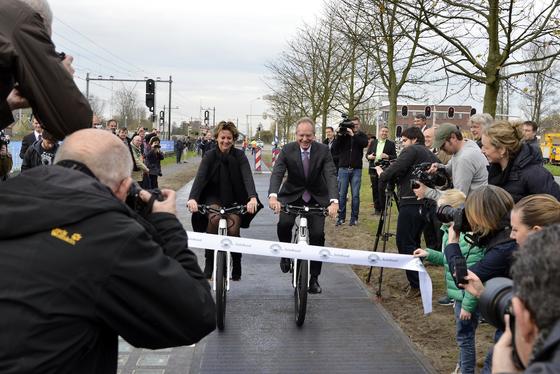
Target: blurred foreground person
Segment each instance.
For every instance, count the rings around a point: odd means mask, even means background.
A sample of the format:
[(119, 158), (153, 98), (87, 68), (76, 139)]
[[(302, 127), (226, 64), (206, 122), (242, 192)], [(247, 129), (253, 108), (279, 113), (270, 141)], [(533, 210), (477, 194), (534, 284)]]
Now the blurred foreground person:
[(0, 184), (2, 211), (0, 215), (0, 316), (0, 373), (116, 373), (119, 335), (134, 346), (155, 349), (196, 343), (215, 328), (215, 308), (208, 284), (198, 266), (196, 256), (188, 249), (186, 232), (176, 217), (175, 194), (172, 190), (162, 190), (162, 200), (155, 201), (149, 192), (143, 191), (134, 196), (135, 201), (142, 200), (149, 208), (142, 217), (124, 204), (132, 184), (130, 174), (132, 163), (127, 147), (111, 132), (95, 129), (85, 129), (68, 136), (56, 155), (55, 165), (48, 167), (40, 166)]

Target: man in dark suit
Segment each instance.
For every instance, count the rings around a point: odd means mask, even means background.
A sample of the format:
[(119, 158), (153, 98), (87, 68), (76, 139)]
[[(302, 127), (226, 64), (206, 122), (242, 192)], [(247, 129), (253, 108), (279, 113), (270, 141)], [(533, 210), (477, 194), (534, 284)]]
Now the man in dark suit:
[(389, 129), (385, 126), (380, 128), (379, 133), (379, 138), (372, 141), (366, 152), (366, 157), (369, 162), (369, 172), (372, 189), (372, 193), (375, 213), (379, 214), (383, 211), (385, 202), (385, 186), (380, 186), (378, 174), (375, 169), (375, 162), (382, 160), (380, 159), (388, 160), (397, 159), (395, 143), (388, 139)]
[(19, 156), (22, 160), (27, 150), (31, 145), (37, 141), (42, 140), (42, 134), (43, 130), (40, 122), (33, 116), (32, 123), (34, 131), (23, 138)]
[[(277, 228), (278, 239), (282, 242), (290, 242), (292, 230), (296, 216), (280, 213), (282, 204), (304, 205), (311, 206), (315, 205), (328, 206), (329, 217), (334, 218), (338, 210), (338, 194), (335, 167), (328, 146), (315, 141), (315, 127), (313, 121), (309, 118), (301, 118), (296, 125), (296, 142), (289, 143), (283, 147), (274, 167), (270, 180), (269, 195), (269, 206), (280, 216)], [(325, 241), (324, 230), (325, 217), (319, 216), (310, 216), (308, 220), (310, 239), (310, 245), (323, 246)], [(322, 293), (318, 280), (321, 269), (322, 262), (311, 261), (309, 289), (310, 293)], [(289, 271), (289, 259), (282, 258), (280, 266), (284, 274)], [(285, 173), (289, 172), (287, 178), (283, 183)]]

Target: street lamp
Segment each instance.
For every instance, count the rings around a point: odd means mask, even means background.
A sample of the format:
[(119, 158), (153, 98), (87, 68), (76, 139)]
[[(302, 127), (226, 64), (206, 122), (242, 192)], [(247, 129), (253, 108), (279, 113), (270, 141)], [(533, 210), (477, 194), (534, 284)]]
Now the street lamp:
[(260, 97), (258, 97), (250, 101), (250, 113), (247, 119), (247, 132), (249, 136), (252, 136), (252, 106), (254, 101), (263, 99)]

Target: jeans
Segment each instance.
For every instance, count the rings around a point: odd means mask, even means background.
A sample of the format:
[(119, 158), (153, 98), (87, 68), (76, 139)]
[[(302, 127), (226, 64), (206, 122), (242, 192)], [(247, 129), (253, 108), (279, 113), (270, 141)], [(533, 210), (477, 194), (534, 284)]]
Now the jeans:
[[(493, 347), (493, 345), (488, 352), (484, 362), (484, 365), (481, 371), (481, 374), (491, 374), (492, 372)], [(494, 343), (496, 343), (500, 338), (503, 335), (504, 331), (499, 329), (497, 329), (494, 336)]]
[(362, 169), (339, 168), (338, 175), (339, 206), (339, 212), (338, 219), (344, 221), (346, 218), (346, 203), (348, 191), (348, 187), (350, 183), (352, 197), (351, 210), (351, 220), (358, 221), (360, 198), (360, 192)]
[(475, 332), (478, 325), (479, 315), (478, 309), (471, 313), (471, 319), (467, 320), (461, 320), (460, 315), (462, 303), (458, 301), (455, 301), (454, 307), (456, 327), (456, 339), (459, 349), (459, 366), (462, 374), (474, 374), (476, 366)]

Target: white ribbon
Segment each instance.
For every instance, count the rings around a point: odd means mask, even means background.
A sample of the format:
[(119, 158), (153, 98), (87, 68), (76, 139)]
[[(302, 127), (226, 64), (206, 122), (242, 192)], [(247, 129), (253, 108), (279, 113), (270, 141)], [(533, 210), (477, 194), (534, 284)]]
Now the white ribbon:
[(415, 271), (419, 272), (419, 282), (423, 306), (425, 315), (432, 312), (432, 282), (428, 273), (420, 260), (410, 255), (347, 249), (270, 241), (236, 237), (226, 237), (212, 234), (193, 232), (188, 231), (189, 247), (205, 249), (220, 250), (256, 255), (302, 259), (307, 260), (356, 265), (383, 267)]

